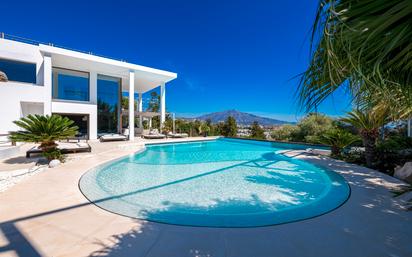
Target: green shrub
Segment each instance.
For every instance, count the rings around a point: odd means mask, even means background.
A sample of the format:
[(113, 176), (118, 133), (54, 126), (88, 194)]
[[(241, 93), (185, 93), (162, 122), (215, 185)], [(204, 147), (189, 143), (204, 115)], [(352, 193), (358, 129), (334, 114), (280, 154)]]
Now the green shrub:
[(343, 149), (360, 140), (360, 137), (340, 128), (334, 128), (324, 133), (323, 135), (319, 136), (317, 142), (327, 145), (331, 147), (331, 153), (332, 157), (340, 157)]
[(381, 171), (389, 174), (393, 174), (395, 167), (404, 165), (404, 163), (408, 161), (412, 161), (412, 138), (404, 136), (398, 135), (391, 135), (391, 136), (382, 141), (377, 144), (377, 149), (376, 153), (377, 157), (376, 159), (375, 168)]
[(266, 139), (266, 134), (265, 136), (264, 130), (259, 124), (259, 123), (255, 121), (252, 125), (251, 128), (251, 133), (250, 138), (257, 139)]
[(273, 131), (271, 135), (273, 139), (283, 141), (305, 142), (312, 143), (316, 143), (321, 135), (330, 130), (334, 128), (333, 119), (325, 115), (317, 113), (310, 113), (298, 122), (297, 125), (285, 125)]
[(361, 165), (364, 165), (366, 161), (365, 159), (364, 150), (360, 150), (364, 148), (352, 148), (347, 151), (342, 151), (341, 158), (343, 160), (349, 163), (353, 163)]
[(300, 130), (296, 125), (284, 125), (272, 131), (271, 137), (275, 140), (284, 141), (292, 141), (296, 134), (299, 134)]
[(310, 113), (300, 121), (297, 125), (299, 129), (299, 133), (293, 134), (293, 141), (302, 141), (310, 143), (315, 143), (318, 137), (322, 135), (326, 132), (334, 128), (333, 123), (333, 119), (325, 115), (317, 113)]
[(377, 148), (378, 150), (383, 151), (396, 151), (404, 149), (412, 148), (412, 138), (404, 136), (398, 135), (391, 135), (391, 136), (382, 141), (378, 143)]
[(53, 149), (48, 149), (41, 154), (48, 160), (51, 161), (56, 159), (62, 161), (60, 162), (64, 162), (65, 158), (65, 157), (61, 152), (60, 150), (56, 148), (51, 148)]

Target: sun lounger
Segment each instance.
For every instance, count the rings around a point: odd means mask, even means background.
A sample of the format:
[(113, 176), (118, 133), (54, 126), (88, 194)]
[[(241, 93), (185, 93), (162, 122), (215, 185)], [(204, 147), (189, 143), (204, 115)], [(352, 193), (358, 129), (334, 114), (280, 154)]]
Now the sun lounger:
[(128, 137), (124, 135), (118, 134), (105, 134), (100, 137), (100, 141), (102, 142), (115, 141), (123, 141), (128, 139)]
[(168, 137), (173, 138), (184, 138), (188, 137), (188, 134), (186, 133), (168, 133)]
[(153, 129), (153, 130), (148, 133), (149, 134), (143, 133), (142, 137), (146, 139), (162, 139), (166, 137), (166, 135), (159, 133), (157, 129)]
[[(70, 153), (87, 152), (91, 152), (91, 148), (89, 144), (85, 142), (72, 143), (58, 142), (57, 143), (57, 147), (61, 152), (65, 154)], [(38, 154), (42, 153), (42, 151), (37, 145), (26, 152), (26, 158), (31, 158), (29, 157), (33, 154)]]
[(148, 139), (162, 139), (166, 137), (164, 134), (146, 134), (148, 135), (143, 135), (143, 138)]

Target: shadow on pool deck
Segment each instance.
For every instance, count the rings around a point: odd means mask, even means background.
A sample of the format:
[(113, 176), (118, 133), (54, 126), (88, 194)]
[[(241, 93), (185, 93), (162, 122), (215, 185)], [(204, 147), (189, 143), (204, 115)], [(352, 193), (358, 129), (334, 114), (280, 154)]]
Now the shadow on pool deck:
[[(172, 256), (293, 256), (326, 256), (412, 256), (412, 249), (409, 243), (409, 239), (412, 235), (412, 213), (405, 210), (406, 201), (401, 198), (394, 198), (389, 191), (400, 185), (392, 178), (374, 171), (369, 174), (365, 169), (359, 170), (353, 165), (340, 162), (332, 161), (333, 168), (339, 171), (348, 181), (352, 188), (352, 198), (340, 208), (328, 214), (312, 219), (275, 226), (255, 228), (202, 228), (178, 227), (170, 233), (184, 238), (178, 244), (165, 235), (160, 237), (151, 247), (148, 256), (164, 256), (159, 249), (166, 248)], [(144, 230), (130, 230), (129, 232), (111, 236), (115, 244), (109, 245), (102, 244), (100, 250), (92, 253), (91, 256), (128, 256), (140, 247), (145, 232)], [(216, 239), (224, 242), (221, 246), (225, 249), (202, 247), (201, 243), (193, 244), (191, 238), (200, 239), (202, 233), (212, 233)], [(185, 208), (181, 205), (176, 206), (171, 203), (169, 208)], [(193, 229), (199, 230), (199, 234), (191, 234)], [(148, 223), (155, 227), (157, 223)], [(150, 215), (158, 215), (161, 213), (153, 213)], [(218, 208), (227, 203), (222, 203)]]
[[(101, 249), (91, 252), (89, 256), (110, 256), (114, 257), (127, 256), (209, 256), (213, 257), (220, 256), (314, 256), (318, 257), (341, 256), (412, 256), (412, 248), (409, 243), (412, 235), (412, 212), (405, 211), (406, 201), (402, 198), (393, 198), (389, 191), (399, 186), (401, 183), (385, 175), (349, 164), (320, 157), (309, 157), (315, 162), (328, 161), (330, 167), (345, 177), (352, 189), (352, 195), (348, 202), (337, 210), (322, 216), (304, 221), (269, 227), (232, 229), (228, 228), (198, 228), (167, 225), (150, 222), (144, 222), (139, 228), (132, 228), (125, 233), (112, 234), (110, 243), (105, 243), (97, 239), (93, 242)], [(91, 205), (91, 203), (83, 203), (6, 221), (0, 224), (0, 229), (8, 243), (0, 245), (0, 255), (13, 251), (18, 256), (43, 256), (42, 252), (21, 232), (16, 224), (21, 221), (34, 220), (41, 217), (53, 215)], [(170, 208), (177, 208), (171, 203)]]

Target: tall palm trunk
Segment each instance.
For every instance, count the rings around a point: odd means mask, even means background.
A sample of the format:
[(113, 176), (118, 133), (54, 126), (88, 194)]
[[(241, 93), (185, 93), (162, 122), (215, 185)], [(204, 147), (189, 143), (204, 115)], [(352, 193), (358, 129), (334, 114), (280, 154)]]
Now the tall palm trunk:
[(367, 167), (373, 167), (374, 161), (375, 163), (376, 153), (376, 141), (378, 136), (378, 132), (377, 130), (373, 130), (371, 131), (365, 131), (361, 132), (362, 141), (365, 148), (365, 158)]
[(57, 147), (57, 143), (56, 145), (55, 141), (44, 141), (46, 142), (42, 142), (39, 147), (41, 149), (45, 152), (56, 149)]
[(334, 157), (339, 157), (341, 153), (341, 148), (337, 146), (333, 145), (331, 147), (331, 156)]

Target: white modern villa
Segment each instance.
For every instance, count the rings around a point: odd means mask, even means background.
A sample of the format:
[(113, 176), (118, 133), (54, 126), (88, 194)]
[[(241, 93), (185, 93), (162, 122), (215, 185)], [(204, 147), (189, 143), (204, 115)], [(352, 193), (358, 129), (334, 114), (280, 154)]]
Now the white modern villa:
[[(101, 57), (95, 55), (53, 46), (52, 44), (27, 43), (3, 38), (0, 38), (0, 71), (4, 72), (8, 78), (8, 82), (0, 82), (0, 107), (2, 115), (0, 126), (0, 134), (5, 134), (18, 128), (12, 122), (30, 114), (58, 114), (69, 117), (80, 127), (79, 132), (89, 139), (97, 139), (99, 134), (110, 133), (120, 133), (125, 126), (122, 121), (121, 99), (123, 92), (128, 92), (129, 98), (128, 124), (129, 134), (134, 135), (135, 129), (135, 122), (134, 115), (143, 115), (143, 94), (160, 86), (160, 120), (162, 125), (165, 119), (166, 102), (165, 97), (166, 83), (176, 78), (178, 74), (112, 59)], [(137, 111), (134, 105), (135, 95), (138, 95)], [(142, 127), (142, 119), (140, 118), (136, 126)], [(129, 140), (134, 140), (134, 136), (129, 136)]]

